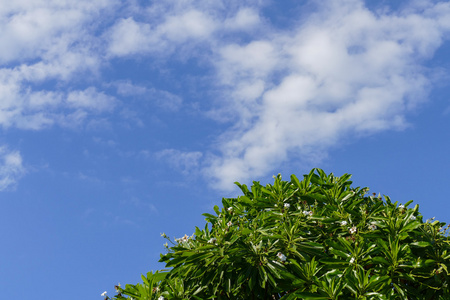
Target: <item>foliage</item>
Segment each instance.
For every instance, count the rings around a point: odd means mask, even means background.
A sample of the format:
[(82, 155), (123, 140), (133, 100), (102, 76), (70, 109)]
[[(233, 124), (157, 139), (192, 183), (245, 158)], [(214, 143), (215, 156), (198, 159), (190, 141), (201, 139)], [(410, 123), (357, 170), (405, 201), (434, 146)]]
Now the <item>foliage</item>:
[(321, 169), (314, 169), (300, 181), (294, 174), (289, 181), (283, 181), (280, 175), (275, 177), (274, 183), (264, 186), (255, 181), (251, 187), (237, 183), (244, 195), (235, 198), (223, 198), (223, 208), (214, 207), (215, 214), (204, 214), (207, 222), (204, 229), (195, 228), (194, 235), (173, 240), (162, 234), (172, 245), (159, 261), (166, 263), (168, 269), (142, 276), (143, 282), (135, 285), (116, 286), (117, 294), (114, 299), (280, 299), (450, 299), (449, 282), (449, 269), (450, 248), (447, 228), (443, 222), (431, 220), (423, 221), (417, 205), (410, 209), (411, 201), (402, 206), (392, 202), (388, 196), (367, 195), (368, 188), (351, 187), (350, 175), (346, 174), (340, 177), (325, 174)]

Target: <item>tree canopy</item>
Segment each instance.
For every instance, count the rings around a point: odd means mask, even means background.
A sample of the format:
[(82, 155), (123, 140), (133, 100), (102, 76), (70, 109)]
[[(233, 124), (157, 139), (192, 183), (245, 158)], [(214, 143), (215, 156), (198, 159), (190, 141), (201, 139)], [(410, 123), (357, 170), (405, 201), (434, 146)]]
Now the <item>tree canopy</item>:
[(167, 241), (167, 253), (161, 255), (160, 261), (166, 263), (166, 269), (142, 275), (143, 282), (134, 285), (116, 286), (117, 294), (113, 299), (265, 299), (433, 299), (450, 299), (449, 282), (450, 244), (447, 225), (436, 220), (424, 220), (418, 209), (418, 205), (411, 206), (412, 201), (402, 204), (393, 201), (388, 197), (368, 193), (368, 188), (352, 187), (349, 173), (338, 177), (318, 169), (314, 169), (300, 180), (293, 174), (288, 181), (283, 181), (281, 175), (275, 176), (273, 184), (262, 185), (255, 181), (251, 187), (237, 183), (243, 194), (236, 198), (226, 198), (222, 200), (223, 207), (214, 206), (215, 214), (205, 213), (206, 221), (204, 228), (195, 228), (194, 235), (173, 239), (163, 234)]

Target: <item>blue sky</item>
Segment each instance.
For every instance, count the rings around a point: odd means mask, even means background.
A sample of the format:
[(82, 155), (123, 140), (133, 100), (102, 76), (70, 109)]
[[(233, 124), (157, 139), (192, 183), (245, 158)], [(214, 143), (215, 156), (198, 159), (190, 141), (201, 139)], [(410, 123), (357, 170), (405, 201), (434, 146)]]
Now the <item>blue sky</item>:
[(240, 195), (232, 183), (271, 182), (272, 175), (280, 173), (286, 178), (294, 173), (300, 176), (316, 166), (334, 174), (352, 173), (355, 186), (369, 186), (372, 192), (385, 194), (402, 203), (412, 199), (419, 204), (424, 215), (449, 222), (448, 211), (450, 116), (450, 1), (361, 1), (355, 0), (297, 1), (241, 0), (94, 1), (22, 0), (4, 2), (0, 6), (0, 199), (2, 206), (0, 221), (2, 297), (6, 299), (55, 299), (100, 299), (104, 289), (113, 295), (113, 284), (140, 282), (140, 274), (164, 267), (157, 263), (165, 241), (159, 235), (163, 232), (174, 238), (193, 233), (194, 227), (205, 225), (201, 213), (208, 212), (225, 197)]

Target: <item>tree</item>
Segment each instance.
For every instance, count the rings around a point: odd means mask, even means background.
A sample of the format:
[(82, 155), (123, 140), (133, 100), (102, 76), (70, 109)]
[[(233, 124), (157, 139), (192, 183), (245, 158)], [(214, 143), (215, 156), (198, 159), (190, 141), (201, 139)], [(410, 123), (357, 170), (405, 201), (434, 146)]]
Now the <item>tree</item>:
[(368, 188), (351, 187), (350, 175), (345, 174), (340, 177), (325, 174), (321, 169), (314, 169), (300, 181), (294, 174), (289, 181), (283, 181), (280, 175), (276, 176), (273, 184), (262, 185), (257, 181), (249, 188), (236, 182), (244, 194), (236, 198), (223, 198), (223, 208), (214, 207), (215, 214), (204, 214), (207, 223), (203, 229), (196, 228), (193, 235), (173, 240), (163, 234), (171, 246), (166, 245), (167, 253), (161, 255), (160, 261), (166, 263), (166, 269), (142, 276), (143, 282), (135, 285), (117, 286), (117, 299), (295, 299), (450, 299), (449, 282), (450, 243), (445, 223), (432, 220), (423, 221), (417, 205), (413, 208), (409, 207), (412, 201), (404, 204), (393, 203), (388, 196), (368, 195)]

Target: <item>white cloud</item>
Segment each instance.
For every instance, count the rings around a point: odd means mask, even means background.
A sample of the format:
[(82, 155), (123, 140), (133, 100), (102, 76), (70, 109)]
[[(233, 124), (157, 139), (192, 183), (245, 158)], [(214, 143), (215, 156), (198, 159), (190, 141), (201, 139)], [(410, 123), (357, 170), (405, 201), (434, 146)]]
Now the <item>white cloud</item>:
[(138, 85), (131, 83), (131, 81), (121, 81), (116, 83), (117, 92), (119, 95), (126, 96), (141, 96), (147, 93), (148, 89), (144, 86)]
[(179, 150), (173, 149), (165, 149), (155, 154), (157, 159), (161, 159), (167, 162), (171, 167), (176, 169), (180, 171), (185, 175), (195, 173), (199, 170), (199, 166), (200, 166), (199, 162), (203, 155), (202, 153), (197, 151), (189, 152), (184, 152)]
[(235, 16), (229, 18), (224, 21), (224, 28), (231, 30), (239, 30), (250, 31), (261, 23), (261, 19), (258, 11), (253, 8), (249, 7), (243, 7), (237, 12)]
[(2, 146), (0, 149), (0, 191), (10, 188), (14, 188), (16, 185), (18, 180), (22, 177), (25, 172), (25, 169), (22, 162), (22, 157), (18, 151), (12, 151), (7, 149), (6, 147)]
[[(110, 64), (118, 57), (137, 58), (150, 57), (161, 65), (168, 59), (194, 58), (205, 67), (213, 67), (209, 79), (215, 93), (222, 94), (223, 98), (211, 100), (209, 116), (221, 121), (232, 121), (231, 127), (213, 142), (215, 155), (167, 149), (159, 153), (159, 158), (167, 159), (171, 165), (184, 171), (201, 168), (208, 177), (214, 179), (218, 188), (228, 189), (235, 180), (244, 180), (265, 174), (293, 155), (314, 155), (314, 149), (326, 150), (347, 135), (362, 135), (380, 131), (407, 128), (406, 113), (424, 100), (430, 84), (423, 62), (432, 57), (436, 49), (448, 38), (450, 29), (450, 2), (414, 1), (401, 11), (369, 11), (361, 0), (338, 0), (316, 1), (317, 12), (306, 15), (291, 28), (271, 27), (270, 16), (262, 14), (267, 1), (251, 0), (244, 1), (172, 0), (156, 2), (140, 8), (135, 1), (128, 5), (114, 1), (8, 1), (0, 9), (0, 38), (8, 47), (0, 48), (0, 126), (37, 130), (58, 124), (62, 126), (107, 123), (101, 113), (111, 113), (119, 101), (86, 79), (98, 79), (102, 66)], [(161, 89), (141, 86), (125, 81), (117, 85), (117, 92), (120, 96), (147, 99), (172, 112), (179, 110), (183, 102), (182, 97)], [(125, 104), (121, 114), (141, 124), (135, 110)], [(120, 6), (124, 11), (113, 11)]]
[(139, 53), (159, 53), (165, 55), (174, 51), (174, 48), (183, 43), (192, 40), (199, 41), (207, 39), (215, 30), (216, 24), (214, 20), (205, 13), (194, 9), (181, 12), (178, 14), (168, 15), (163, 22), (155, 24), (135, 21), (132, 17), (120, 20), (114, 25), (105, 37), (110, 41), (108, 51), (110, 56), (124, 56)]
[(361, 1), (353, 0), (321, 2), (318, 12), (302, 22), (295, 30), (272, 33), (244, 44), (223, 45), (216, 56), (219, 78), (224, 85), (237, 84), (228, 89), (228, 94), (233, 96), (221, 111), (235, 116), (234, 126), (218, 140), (218, 155), (211, 156), (204, 171), (207, 176), (215, 178), (214, 186), (223, 189), (230, 189), (234, 180), (243, 181), (266, 174), (292, 156), (304, 159), (315, 147), (320, 151), (334, 145), (347, 135), (357, 136), (390, 129), (402, 129), (408, 126), (405, 114), (423, 100), (430, 82), (426, 77), (421, 62), (431, 57), (449, 33), (450, 3), (431, 5), (422, 12), (414, 10), (408, 12), (376, 14), (364, 7)]
[(102, 112), (103, 111), (110, 111), (114, 108), (116, 100), (112, 97), (104, 94), (103, 92), (98, 92), (95, 87), (90, 87), (85, 90), (81, 91), (74, 91), (69, 93), (67, 97), (67, 102), (70, 107), (92, 111)]
[(137, 22), (132, 18), (128, 18), (120, 20), (112, 27), (109, 35), (107, 35), (110, 42), (108, 52), (109, 50), (110, 55), (116, 56), (120, 56), (143, 52), (148, 51), (152, 44), (154, 45), (158, 42), (152, 36), (150, 25)]
[(2, 7), (0, 10), (0, 38), (7, 47), (0, 48), (0, 62), (20, 61), (51, 55), (60, 51), (52, 52), (63, 44), (68, 45), (81, 38), (87, 32), (83, 32), (83, 27), (88, 22), (93, 22), (92, 17), (95, 17), (101, 9), (105, 14), (107, 7), (114, 7), (117, 1), (91, 1), (83, 0), (72, 3), (65, 1), (50, 0), (50, 1), (39, 0), (35, 1), (10, 1), (11, 3), (2, 3)]
[(122, 81), (115, 83), (117, 88), (117, 94), (127, 97), (137, 96), (141, 99), (150, 101), (156, 104), (156, 106), (168, 111), (175, 111), (179, 110), (183, 103), (183, 99), (179, 96), (174, 94), (167, 91), (135, 84), (129, 81)]
[(188, 11), (187, 11), (180, 15), (176, 15), (168, 17), (163, 24), (162, 24), (156, 29), (160, 36), (164, 37), (171, 41), (178, 42), (182, 42), (190, 38), (203, 39), (208, 37), (214, 31), (216, 24), (214, 20), (204, 12), (193, 9)]
[(115, 102), (103, 92), (90, 88), (74, 89), (71, 85), (75, 82), (82, 82), (81, 78), (96, 78), (103, 59), (98, 51), (98, 40), (90, 30), (96, 28), (100, 11), (104, 17), (117, 5), (117, 1), (79, 1), (71, 3), (64, 1), (38, 1), (11, 1), (0, 8), (0, 38), (6, 46), (0, 49), (0, 126), (6, 128), (13, 127), (36, 130), (58, 124), (64, 126), (73, 126), (87, 120), (91, 113), (110, 112)]
[[(238, 4), (231, 1), (166, 1), (154, 3), (146, 7), (144, 16), (136, 20), (139, 16), (131, 16), (118, 20), (105, 35), (105, 40), (109, 42), (108, 51), (109, 56), (126, 56), (136, 54), (157, 54), (166, 57), (181, 49), (176, 53), (182, 57), (198, 54), (201, 44), (213, 46), (223, 34), (236, 31), (247, 32), (254, 30), (261, 21), (258, 11), (258, 1), (242, 1)], [(186, 48), (190, 48), (186, 55)]]

